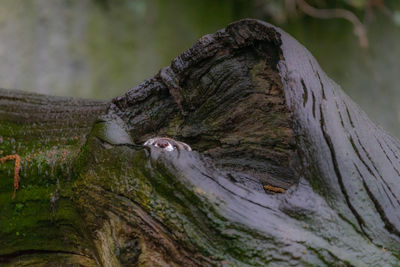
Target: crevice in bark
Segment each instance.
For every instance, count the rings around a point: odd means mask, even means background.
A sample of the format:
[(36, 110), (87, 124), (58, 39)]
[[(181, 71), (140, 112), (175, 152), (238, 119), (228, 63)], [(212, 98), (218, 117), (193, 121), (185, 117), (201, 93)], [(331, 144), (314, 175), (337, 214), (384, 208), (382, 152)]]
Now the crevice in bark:
[(303, 107), (305, 107), (307, 103), (308, 99), (308, 91), (306, 87), (303, 79), (301, 79), (301, 82), (303, 90)]
[[(181, 240), (176, 240), (174, 233), (170, 231), (165, 223), (153, 216), (149, 216), (145, 210), (134, 199), (128, 198), (123, 193), (116, 193), (110, 190), (103, 188), (97, 188), (104, 193), (102, 195), (111, 199), (115, 196), (120, 199), (123, 199), (125, 203), (121, 206), (126, 209), (115, 216), (125, 217), (127, 224), (120, 233), (114, 232), (110, 238), (116, 239), (121, 238), (127, 239), (123, 236), (128, 236), (134, 234), (136, 242), (132, 244), (136, 249), (131, 257), (131, 261), (126, 263), (126, 266), (133, 266), (132, 258), (136, 263), (141, 254), (146, 254), (148, 248), (158, 252), (164, 257), (167, 263), (172, 260), (177, 264), (184, 266), (202, 266), (210, 260), (200, 255), (195, 255), (194, 249), (194, 245), (189, 243), (183, 244)], [(119, 260), (123, 264), (124, 256), (120, 250), (125, 250), (129, 247), (125, 243), (121, 248), (118, 247), (119, 252), (117, 256)], [(113, 220), (106, 214), (102, 214), (99, 209), (95, 216), (106, 221)], [(126, 218), (130, 216), (129, 211), (136, 215), (135, 220), (130, 221)], [(208, 223), (202, 227), (215, 231)], [(203, 218), (198, 219), (204, 222), (207, 220), (207, 214), (203, 214)], [(91, 203), (96, 203), (96, 199), (91, 199)], [(213, 236), (219, 234), (214, 231)], [(102, 253), (101, 248), (97, 253)], [(133, 241), (131, 238), (128, 242)], [(99, 219), (99, 226), (101, 224)], [(142, 249), (144, 246), (146, 249)]]
[[(397, 202), (400, 206), (400, 201), (396, 196), (384, 178), (378, 170), (373, 160), (369, 154), (366, 149), (361, 143), (359, 137), (357, 133), (355, 133), (357, 137), (358, 142), (363, 151), (367, 157), (369, 161), (372, 165), (374, 169), (379, 177), (380, 178), (379, 181), (383, 182), (384, 186), (384, 188), (387, 188), (390, 192), (392, 196)], [(371, 174), (377, 179), (377, 178), (370, 168), (369, 170)], [(365, 162), (362, 163), (367, 166)], [(359, 152), (358, 155), (360, 155)]]
[(373, 202), (376, 209), (379, 214), (381, 219), (384, 224), (386, 229), (391, 233), (400, 237), (400, 231), (396, 229), (396, 228), (390, 221), (387, 217), (384, 210), (380, 204), (379, 202), (371, 191), (366, 182), (365, 179), (358, 168), (356, 164), (353, 163), (361, 179), (362, 179), (363, 187), (366, 191), (369, 197), (372, 201)]
[(396, 167), (394, 164), (394, 163), (390, 158), (386, 151), (386, 149), (384, 149), (382, 144), (380, 140), (379, 142), (379, 139), (375, 137), (380, 147), (384, 153), (386, 157), (391, 164), (391, 165), (399, 177), (400, 177), (400, 172)]
[[(371, 164), (379, 177), (384, 181), (382, 176), (376, 166), (370, 155), (364, 146), (361, 142), (359, 137), (357, 133), (358, 132), (355, 132), (356, 138), (357, 136), (357, 141), (359, 145), (368, 159)], [(374, 176), (376, 177), (375, 174)]]
[[(387, 187), (390, 191), (392, 196), (396, 199), (396, 197), (392, 191), (390, 189), (387, 184), (383, 179), (384, 178), (380, 176), (380, 180), (379, 181), (372, 170), (364, 160), (361, 155), (357, 147), (354, 142), (353, 138), (350, 135), (349, 140), (350, 142), (354, 151), (355, 151), (358, 158), (371, 175), (371, 176), (375, 178), (375, 179), (382, 187), (382, 188), (388, 199), (392, 204), (393, 205), (392, 199), (388, 194), (386, 190)], [(384, 184), (383, 186), (380, 182), (381, 180)], [(358, 167), (357, 168), (358, 170)], [(379, 173), (378, 174), (379, 176)]]
[[(390, 144), (389, 146), (386, 139), (383, 139), (386, 145), (390, 150), (395, 158), (398, 160), (399, 160), (399, 158), (396, 153), (391, 147)], [(399, 149), (400, 151), (400, 148), (396, 147)]]
[(355, 128), (352, 118), (349, 111), (348, 107), (346, 105), (346, 111), (350, 124), (352, 128)]
[(325, 126), (324, 116), (322, 111), (322, 107), (320, 105), (320, 112), (321, 116), (320, 123), (322, 133), (326, 143), (329, 149), (334, 169), (341, 191), (349, 208), (353, 214), (358, 223), (359, 226), (364, 235), (370, 240), (372, 240), (370, 236), (364, 231), (365, 223), (363, 219), (351, 202), (345, 186), (343, 182), (343, 179), (337, 162), (335, 150), (330, 137), (328, 133), (324, 130)]
[(376, 178), (376, 177), (372, 170), (364, 160), (361, 155), (356, 145), (355, 144), (353, 139), (351, 135), (349, 138), (350, 144), (351, 142), (352, 147), (356, 154), (359, 159), (371, 175)]
[(230, 190), (224, 186), (213, 177), (208, 175), (207, 174), (202, 172), (203, 175), (213, 180), (219, 186), (233, 195), (238, 197), (244, 200), (249, 202), (266, 209), (273, 211), (271, 208), (265, 205), (263, 205), (259, 203), (255, 202), (248, 198), (242, 196), (238, 194), (231, 190)]
[(340, 121), (343, 128), (345, 128), (345, 127), (342, 115), (340, 110), (339, 105), (337, 101), (335, 101), (336, 106), (338, 114), (339, 114)]
[(316, 73), (319, 81), (320, 83), (322, 93), (322, 97), (325, 101), (326, 99), (324, 84), (322, 82), (319, 72), (317, 71)]
[(311, 91), (312, 95), (312, 113), (314, 118), (316, 118), (315, 112), (316, 106), (316, 101), (315, 96), (313, 91)]

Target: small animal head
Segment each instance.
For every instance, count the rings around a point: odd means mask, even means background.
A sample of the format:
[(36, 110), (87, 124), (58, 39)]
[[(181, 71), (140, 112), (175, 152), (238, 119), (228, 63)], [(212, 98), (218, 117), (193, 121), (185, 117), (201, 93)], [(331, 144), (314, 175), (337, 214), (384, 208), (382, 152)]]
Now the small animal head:
[(160, 148), (170, 152), (176, 149), (181, 150), (192, 151), (191, 147), (185, 143), (171, 139), (172, 138), (162, 137), (155, 137), (150, 139), (148, 139), (144, 144), (144, 146), (152, 147), (151, 146)]

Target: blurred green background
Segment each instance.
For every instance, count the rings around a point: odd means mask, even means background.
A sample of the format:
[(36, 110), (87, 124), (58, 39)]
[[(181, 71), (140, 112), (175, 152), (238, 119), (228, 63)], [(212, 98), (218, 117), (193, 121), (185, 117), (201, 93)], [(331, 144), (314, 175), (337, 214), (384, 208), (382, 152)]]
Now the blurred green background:
[(296, 38), (312, 52), (328, 75), (338, 83), (373, 119), (395, 135), (400, 136), (400, 30), (400, 1), (366, 0), (306, 0), (314, 7), (327, 9), (342, 8), (357, 16), (367, 31), (369, 48), (362, 48), (350, 22), (340, 18), (320, 19), (306, 15), (300, 7), (298, 0), (2, 0), (0, 7), (0, 87), (26, 90), (55, 95), (72, 96), (101, 99), (110, 99), (123, 93), (158, 72), (160, 68), (169, 65), (171, 60), (193, 44), (204, 34), (211, 33), (238, 19), (249, 17), (261, 19), (279, 26)]

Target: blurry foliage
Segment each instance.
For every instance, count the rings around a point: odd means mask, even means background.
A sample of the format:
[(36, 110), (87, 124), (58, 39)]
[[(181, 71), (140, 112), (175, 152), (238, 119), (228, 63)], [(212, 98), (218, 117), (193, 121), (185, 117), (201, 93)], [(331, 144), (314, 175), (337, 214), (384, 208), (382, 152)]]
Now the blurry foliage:
[(396, 10), (394, 13), (393, 18), (394, 21), (397, 26), (400, 26), (400, 10)]
[(291, 19), (295, 19), (306, 15), (318, 19), (343, 19), (352, 24), (354, 33), (357, 37), (361, 48), (366, 49), (370, 46), (367, 34), (369, 25), (373, 22), (377, 13), (380, 13), (391, 19), (393, 24), (400, 27), (400, 1), (396, 0), (340, 0), (336, 1), (324, 0), (254, 0), (255, 9), (257, 13), (257, 17), (261, 17), (268, 18), (277, 24), (282, 25)]
[[(273, 23), (280, 24), (286, 23), (290, 19), (296, 18), (305, 14), (301, 9), (301, 0), (233, 0), (227, 1), (217, 0), (214, 4), (225, 4), (229, 1), (234, 8), (233, 12), (237, 14), (235, 17), (239, 18), (244, 14), (249, 14), (253, 13), (253, 17), (262, 17), (270, 19)], [(352, 13), (364, 24), (369, 24), (374, 18), (376, 12), (382, 13), (389, 17), (398, 26), (400, 26), (400, 0), (338, 0), (334, 1), (330, 0), (306, 0), (305, 3), (317, 9), (342, 9)], [(146, 0), (93, 0), (100, 6), (106, 10), (121, 5), (128, 9), (132, 10), (134, 14), (140, 17), (145, 16), (147, 5)], [(187, 0), (180, 2), (194, 3), (198, 1)], [(165, 2), (166, 6), (171, 3)]]
[[(344, 9), (354, 13), (358, 16), (359, 19), (365, 23), (369, 23), (373, 18), (375, 13), (378, 12), (382, 13), (391, 18), (396, 25), (400, 26), (400, 1), (396, 0), (338, 0), (334, 1), (330, 0), (307, 0), (306, 2), (313, 7), (321, 9)], [(304, 15), (297, 9), (300, 1), (294, 0), (254, 0), (254, 5), (259, 15), (270, 17), (275, 23), (280, 24), (284, 23), (289, 19)]]

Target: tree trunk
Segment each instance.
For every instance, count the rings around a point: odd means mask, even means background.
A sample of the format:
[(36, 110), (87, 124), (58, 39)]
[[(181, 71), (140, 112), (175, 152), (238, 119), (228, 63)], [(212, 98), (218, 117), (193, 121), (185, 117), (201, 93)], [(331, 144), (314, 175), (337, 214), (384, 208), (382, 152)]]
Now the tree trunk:
[[(131, 266), (252, 266), (312, 265), (398, 266), (400, 262), (400, 142), (372, 123), (367, 117), (322, 70), (309, 52), (285, 32), (269, 24), (255, 20), (241, 20), (214, 34), (205, 36), (155, 76), (108, 103), (50, 97), (0, 90), (0, 148), (2, 155), (17, 154), (21, 157), (20, 188), (12, 200), (13, 162), (0, 164), (0, 263), (16, 266), (28, 265)], [(160, 143), (143, 145), (145, 141), (156, 136), (168, 137), (189, 144), (193, 150), (169, 139), (160, 140), (175, 145), (174, 149), (167, 149)]]

